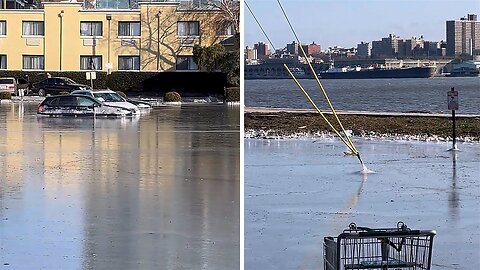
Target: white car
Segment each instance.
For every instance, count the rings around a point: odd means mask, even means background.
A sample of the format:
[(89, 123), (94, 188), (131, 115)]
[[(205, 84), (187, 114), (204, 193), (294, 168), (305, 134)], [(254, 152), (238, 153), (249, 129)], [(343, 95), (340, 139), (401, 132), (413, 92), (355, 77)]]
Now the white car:
[(126, 109), (132, 111), (132, 113), (137, 114), (142, 110), (150, 108), (150, 105), (142, 103), (136, 104), (132, 104), (134, 103), (128, 101), (124, 98), (114, 91), (108, 89), (104, 90), (74, 90), (71, 94), (79, 95), (83, 95), (95, 98), (96, 99), (104, 104), (112, 107), (116, 107)]
[(14, 95), (18, 95), (20, 90), (23, 90), (23, 95), (27, 95), (29, 91), (29, 84), (26, 80), (22, 78), (16, 79), (12, 77), (8, 77), (4, 78), (0, 78), (0, 92), (9, 92)]

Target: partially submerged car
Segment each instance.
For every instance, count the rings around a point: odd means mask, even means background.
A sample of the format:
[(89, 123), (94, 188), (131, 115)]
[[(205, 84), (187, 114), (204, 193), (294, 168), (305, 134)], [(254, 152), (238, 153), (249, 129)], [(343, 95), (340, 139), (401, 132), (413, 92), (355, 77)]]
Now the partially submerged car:
[(49, 96), (37, 107), (37, 114), (51, 116), (132, 116), (132, 111), (130, 110), (106, 105), (91, 97), (82, 95), (63, 95), (59, 96)]
[(77, 90), (72, 92), (71, 94), (79, 95), (83, 95), (95, 98), (96, 99), (106, 105), (116, 107), (122, 108), (130, 110), (134, 113), (138, 113), (142, 110), (150, 109), (151, 107), (148, 103), (136, 102), (129, 100), (127, 100), (114, 91), (107, 89), (103, 89), (101, 90)]

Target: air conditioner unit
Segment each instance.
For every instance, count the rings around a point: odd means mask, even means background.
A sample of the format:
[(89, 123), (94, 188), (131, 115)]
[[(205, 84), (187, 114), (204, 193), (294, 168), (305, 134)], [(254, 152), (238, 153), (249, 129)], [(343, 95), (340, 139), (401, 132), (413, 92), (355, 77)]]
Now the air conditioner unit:
[(196, 37), (185, 37), (180, 39), (180, 43), (182, 47), (193, 47), (198, 40)]

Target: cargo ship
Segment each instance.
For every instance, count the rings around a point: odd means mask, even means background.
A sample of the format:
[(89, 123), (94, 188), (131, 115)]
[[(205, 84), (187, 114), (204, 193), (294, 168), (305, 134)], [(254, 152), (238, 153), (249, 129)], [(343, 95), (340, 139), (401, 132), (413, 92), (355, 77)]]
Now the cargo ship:
[[(434, 66), (423, 66), (421, 67), (395, 68), (388, 69), (386, 68), (362, 68), (358, 67), (352, 68), (348, 67), (338, 68), (331, 68), (325, 71), (321, 71), (316, 67), (317, 74), (320, 79), (367, 79), (390, 78), (428, 78), (434, 76), (437, 68)], [(263, 64), (259, 65), (247, 65), (245, 68), (245, 79), (249, 80), (260, 79), (290, 79), (290, 76), (283, 66), (269, 66)], [(290, 67), (290, 71), (294, 74), (297, 79), (314, 79), (313, 75), (309, 71), (308, 67)]]
[(367, 79), (390, 78), (426, 78), (433, 77), (437, 68), (433, 66), (425, 66), (423, 67), (395, 68), (390, 69), (380, 68), (331, 68), (328, 70), (317, 74), (320, 79)]

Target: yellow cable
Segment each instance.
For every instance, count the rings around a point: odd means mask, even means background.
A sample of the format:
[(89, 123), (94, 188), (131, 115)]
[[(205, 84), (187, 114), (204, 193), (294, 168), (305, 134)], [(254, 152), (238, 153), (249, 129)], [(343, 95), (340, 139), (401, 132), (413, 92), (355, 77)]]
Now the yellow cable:
[[(338, 131), (330, 122), (325, 116), (323, 113), (316, 105), (309, 95), (302, 86), (290, 70), (286, 64), (284, 64), (284, 66), (288, 72), (299, 88), (311, 104), (322, 117), (323, 119), (328, 125), (335, 133), (346, 146), (356, 155), (358, 155), (358, 151), (344, 139)], [(346, 135), (347, 137), (348, 139), (348, 135)]]
[(323, 95), (327, 102), (330, 108), (332, 113), (340, 126), (346, 137), (349, 143), (355, 151), (351, 151), (355, 153), (357, 153), (358, 152), (352, 141), (348, 135), (343, 125), (339, 119), (337, 114), (331, 103), (331, 102), (319, 79), (310, 62), (311, 61), (308, 61), (306, 53), (301, 45), (300, 41), (296, 41), (298, 42), (302, 52), (309, 66), (312, 73), (313, 73), (318, 85), (321, 90)]
[(283, 14), (287, 21), (296, 39), (299, 44), (299, 46), (310, 68), (310, 69), (314, 76), (320, 89), (321, 89), (322, 93), (328, 104), (332, 112), (332, 113), (339, 124), (342, 130), (345, 134), (349, 143), (353, 149), (355, 149), (356, 150), (351, 152), (356, 153), (358, 157), (358, 152), (350, 138), (346, 132), (346, 131), (339, 119), (323, 87), (316, 73), (313, 68), (313, 67), (308, 59), (306, 54), (296, 33), (280, 1), (281, 0), (277, 0), (277, 2), (282, 10)]

